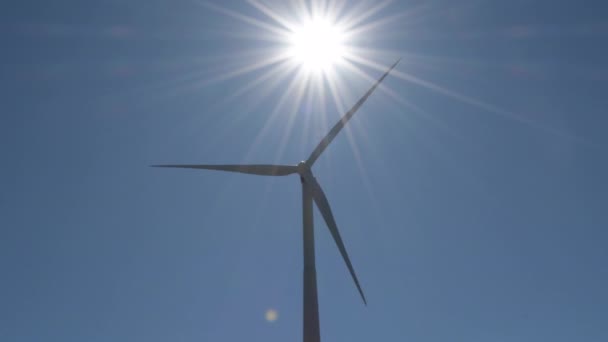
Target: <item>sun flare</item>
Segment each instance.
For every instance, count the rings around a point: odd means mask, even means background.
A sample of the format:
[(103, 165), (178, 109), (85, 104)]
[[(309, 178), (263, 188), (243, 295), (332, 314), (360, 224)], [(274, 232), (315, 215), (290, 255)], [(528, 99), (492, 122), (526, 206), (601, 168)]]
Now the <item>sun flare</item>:
[(292, 29), (289, 39), (289, 56), (297, 63), (309, 71), (318, 72), (327, 72), (343, 60), (346, 51), (345, 42), (345, 33), (339, 26), (324, 18), (314, 18)]
[(372, 1), (314, 0), (298, 1), (270, 0), (246, 0), (247, 4), (251, 6), (250, 11), (240, 11), (205, 1), (203, 6), (236, 20), (227, 35), (243, 45), (234, 45), (238, 50), (225, 58), (219, 58), (218, 70), (211, 71), (212, 77), (206, 77), (204, 84), (211, 84), (242, 77), (242, 84), (234, 91), (226, 95), (226, 102), (241, 99), (248, 93), (255, 94), (251, 101), (251, 108), (262, 105), (269, 96), (277, 92), (279, 96), (270, 115), (269, 121), (285, 117), (289, 118), (289, 128), (283, 139), (290, 136), (297, 113), (303, 111), (320, 114), (311, 115), (315, 124), (325, 131), (327, 122), (325, 117), (328, 112), (344, 112), (350, 100), (354, 99), (353, 89), (360, 89), (375, 79), (367, 72), (386, 71), (387, 62), (397, 58), (394, 51), (378, 47), (378, 42), (385, 44), (383, 36), (392, 25), (401, 21), (407, 12), (386, 13), (392, 0)]

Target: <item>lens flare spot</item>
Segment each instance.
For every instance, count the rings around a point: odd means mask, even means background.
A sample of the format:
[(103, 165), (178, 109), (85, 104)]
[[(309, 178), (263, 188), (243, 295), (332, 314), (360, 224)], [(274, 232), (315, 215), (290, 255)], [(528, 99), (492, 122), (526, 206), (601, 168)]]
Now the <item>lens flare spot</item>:
[(265, 313), (265, 317), (266, 321), (271, 323), (274, 322), (278, 319), (278, 311), (274, 309), (268, 309)]

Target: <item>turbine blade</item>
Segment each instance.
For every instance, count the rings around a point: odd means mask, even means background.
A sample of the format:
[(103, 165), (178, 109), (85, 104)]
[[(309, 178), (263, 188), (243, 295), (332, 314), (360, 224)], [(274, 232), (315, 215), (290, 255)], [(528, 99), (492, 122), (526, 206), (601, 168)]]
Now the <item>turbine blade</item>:
[(313, 199), (322, 215), (339, 250), (355, 284), (365, 305), (367, 305), (366, 299), (348, 255), (337, 226), (328, 201), (322, 189), (316, 179), (312, 178), (305, 181), (312, 187)]
[(309, 157), (306, 162), (310, 166), (312, 166), (318, 158), (327, 147), (337, 135), (345, 125), (348, 121), (363, 104), (367, 99), (374, 91), (377, 87), (392, 70), (395, 66), (399, 63), (400, 59), (398, 59), (376, 82), (358, 102), (347, 112), (343, 116), (332, 128), (328, 134), (326, 135), (316, 147)]
[(279, 165), (213, 165), (191, 164), (171, 164), (169, 165), (151, 165), (151, 167), (178, 168), (199, 169), (223, 171), (244, 173), (249, 174), (269, 176), (283, 176), (295, 173), (297, 172), (297, 166)]

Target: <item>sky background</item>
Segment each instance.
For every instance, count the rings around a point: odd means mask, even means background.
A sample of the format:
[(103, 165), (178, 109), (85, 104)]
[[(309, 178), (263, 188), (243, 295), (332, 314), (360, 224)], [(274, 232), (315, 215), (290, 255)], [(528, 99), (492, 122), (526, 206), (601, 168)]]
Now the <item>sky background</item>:
[[(302, 252), (300, 183), (296, 176), (264, 177), (190, 170), (151, 169), (147, 165), (161, 163), (296, 163), (305, 158), (347, 107), (351, 106), (373, 82), (356, 73), (339, 69), (338, 106), (329, 101), (323, 107), (314, 89), (301, 104), (285, 94), (296, 72), (250, 85), (275, 67), (269, 66), (229, 77), (229, 73), (262, 60), (273, 42), (260, 39), (260, 29), (218, 10), (217, 6), (276, 25), (252, 5), (239, 1), (203, 2), (191, 0), (23, 1), (4, 2), (0, 15), (0, 329), (1, 341), (301, 341)], [(370, 50), (365, 57), (380, 67), (355, 64), (373, 80), (399, 56), (402, 62), (319, 159), (313, 171), (325, 191), (369, 304), (364, 307), (321, 217), (315, 212), (321, 332), (323, 341), (608, 341), (608, 181), (608, 116), (608, 6), (605, 1), (435, 0), (431, 1), (394, 1), (367, 19), (361, 25), (400, 15), (358, 35), (356, 44)], [(373, 2), (348, 2), (344, 13), (366, 13)], [(265, 321), (265, 312), (271, 308), (279, 313), (276, 322)]]

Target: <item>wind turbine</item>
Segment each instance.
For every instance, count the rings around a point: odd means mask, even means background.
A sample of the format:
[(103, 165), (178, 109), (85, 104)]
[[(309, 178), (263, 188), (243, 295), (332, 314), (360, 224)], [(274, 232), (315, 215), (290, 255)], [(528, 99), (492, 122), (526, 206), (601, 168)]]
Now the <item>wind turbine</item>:
[(264, 164), (242, 165), (211, 165), (189, 164), (152, 165), (152, 167), (180, 168), (214, 170), (266, 176), (284, 176), (294, 174), (299, 174), (302, 188), (303, 222), (303, 257), (304, 261), (303, 280), (303, 342), (320, 342), (320, 336), (315, 259), (313, 221), (313, 201), (317, 206), (326, 223), (329, 230), (344, 260), (354, 282), (364, 303), (367, 304), (365, 297), (348, 255), (338, 229), (328, 201), (320, 185), (313, 175), (311, 168), (319, 157), (355, 113), (384, 79), (399, 62), (400, 59), (395, 62), (338, 122), (332, 128), (316, 147), (307, 159), (296, 165), (272, 165)]

